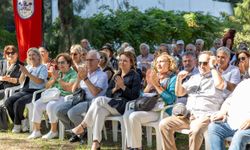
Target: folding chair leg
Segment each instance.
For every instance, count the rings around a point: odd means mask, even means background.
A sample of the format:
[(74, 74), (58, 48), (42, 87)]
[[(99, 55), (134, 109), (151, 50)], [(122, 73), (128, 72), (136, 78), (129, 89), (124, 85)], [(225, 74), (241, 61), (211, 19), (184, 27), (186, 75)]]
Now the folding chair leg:
[(117, 139), (118, 135), (118, 122), (116, 121), (112, 121), (112, 126), (113, 138), (114, 143), (115, 142), (119, 141), (117, 140), (118, 138)]
[(59, 122), (59, 138), (60, 140), (64, 140), (65, 127), (64, 126), (62, 122), (60, 120)]
[(162, 150), (161, 136), (160, 131), (158, 127), (155, 128), (156, 134), (156, 142), (157, 146), (156, 144), (157, 150)]
[(152, 147), (152, 127), (146, 127), (146, 133), (147, 141), (147, 145), (148, 147)]

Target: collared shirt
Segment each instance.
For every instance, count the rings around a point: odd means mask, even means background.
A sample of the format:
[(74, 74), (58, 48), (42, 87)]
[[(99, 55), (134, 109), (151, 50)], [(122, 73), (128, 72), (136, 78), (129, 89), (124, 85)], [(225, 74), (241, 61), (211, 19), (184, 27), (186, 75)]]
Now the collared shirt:
[(31, 73), (34, 76), (38, 77), (38, 78), (43, 80), (44, 82), (40, 84), (38, 84), (31, 80), (29, 82), (29, 89), (41, 89), (45, 87), (45, 84), (47, 80), (48, 74), (47, 67), (45, 65), (41, 64), (40, 65), (36, 67), (32, 67), (31, 65), (27, 65), (26, 68), (30, 74)]
[[(237, 85), (241, 80), (240, 72), (238, 67), (231, 65), (229, 65), (226, 70), (222, 72), (222, 77), (224, 80)], [(232, 92), (226, 89), (225, 89), (223, 93), (223, 98), (226, 99)]]
[[(76, 71), (74, 69), (70, 68), (70, 69), (64, 76), (63, 78), (62, 76), (62, 80), (65, 82), (72, 83), (76, 81), (77, 75)], [(59, 89), (61, 93), (61, 96), (65, 96), (71, 94), (72, 94), (72, 92), (66, 91), (62, 88), (61, 83), (60, 85), (58, 81), (56, 81), (52, 87), (55, 87)], [(59, 71), (59, 75), (61, 76), (62, 74), (63, 73)]]
[(88, 77), (90, 82), (96, 87), (100, 88), (101, 90), (101, 92), (96, 96), (92, 95), (92, 94), (88, 88), (88, 87), (83, 80), (81, 80), (80, 85), (80, 86), (84, 91), (85, 89), (86, 94), (86, 98), (87, 100), (91, 100), (96, 97), (100, 96), (104, 96), (108, 87), (108, 78), (106, 73), (104, 72), (99, 68), (98, 69), (90, 74), (91, 73), (88, 73)]
[(228, 114), (227, 121), (229, 125), (232, 129), (239, 129), (239, 128), (245, 121), (250, 119), (250, 110), (249, 108), (250, 104), (249, 95), (248, 89), (250, 89), (250, 79), (247, 79), (239, 83), (235, 89), (232, 94), (225, 102), (229, 103), (230, 105), (228, 109)]
[(187, 109), (191, 111), (191, 112), (195, 117), (204, 116), (208, 116), (214, 113), (219, 110), (224, 100), (222, 95), (223, 91), (216, 88), (215, 88), (213, 79), (211, 73), (209, 73), (205, 75), (196, 74), (190, 77), (190, 79), (186, 82), (181, 85), (186, 89), (188, 96), (187, 105)]

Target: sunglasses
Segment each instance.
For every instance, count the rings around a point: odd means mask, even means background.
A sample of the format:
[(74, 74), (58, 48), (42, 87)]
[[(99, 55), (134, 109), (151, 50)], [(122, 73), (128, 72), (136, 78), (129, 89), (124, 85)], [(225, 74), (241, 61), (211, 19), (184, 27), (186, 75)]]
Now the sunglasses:
[(207, 66), (208, 64), (208, 62), (199, 62), (199, 66), (204, 65), (202, 66)]
[(79, 54), (75, 53), (70, 53), (71, 57), (73, 54), (75, 56)]
[(239, 57), (239, 59), (238, 57), (239, 61), (245, 61), (246, 59), (246, 57)]
[(66, 61), (58, 61), (57, 63), (58, 65), (62, 65), (66, 64)]
[(6, 52), (6, 55), (11, 55), (9, 54), (13, 55), (16, 53), (14, 52)]

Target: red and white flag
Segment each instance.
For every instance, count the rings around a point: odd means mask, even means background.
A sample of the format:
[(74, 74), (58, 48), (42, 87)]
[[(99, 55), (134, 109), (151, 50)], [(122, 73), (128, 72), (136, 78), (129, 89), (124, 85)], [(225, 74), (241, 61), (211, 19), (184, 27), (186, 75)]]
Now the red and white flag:
[(23, 61), (26, 59), (27, 54), (26, 54), (28, 49), (32, 47), (37, 47), (41, 46), (42, 42), (42, 0), (13, 0), (14, 16), (15, 19), (16, 37), (17, 38), (20, 60)]

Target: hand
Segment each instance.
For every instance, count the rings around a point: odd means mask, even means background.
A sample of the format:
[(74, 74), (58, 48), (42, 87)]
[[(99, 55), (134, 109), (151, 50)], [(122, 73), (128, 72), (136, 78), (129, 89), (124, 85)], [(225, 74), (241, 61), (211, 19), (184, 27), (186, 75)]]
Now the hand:
[(78, 70), (78, 77), (81, 81), (82, 80), (86, 78), (88, 74), (88, 70), (86, 66), (82, 66), (84, 67), (79, 67)]
[(243, 61), (241, 61), (238, 66), (240, 71), (240, 73), (244, 74), (246, 70), (245, 67), (245, 62)]
[(182, 81), (182, 80), (186, 78), (189, 73), (188, 71), (184, 70), (182, 72), (181, 70), (178, 74), (177, 78)]
[(52, 74), (53, 79), (56, 80), (59, 78), (59, 72), (58, 71), (53, 69)]
[(9, 75), (7, 76), (2, 76), (1, 80), (2, 78), (1, 82), (2, 81), (10, 82), (10, 76)]
[(239, 130), (244, 130), (249, 128), (250, 126), (250, 119), (248, 120), (247, 120), (240, 126)]
[(125, 87), (123, 79), (122, 80), (121, 76), (116, 76), (115, 79), (116, 86), (118, 86), (118, 87), (123, 89)]
[(210, 121), (212, 122), (216, 121), (220, 121), (225, 122), (226, 118), (226, 114), (222, 112), (219, 112), (211, 116), (210, 117)]
[(24, 75), (28, 75), (29, 73), (27, 69), (25, 68), (27, 67), (22, 66), (24, 65), (19, 64), (20, 70)]
[(154, 71), (152, 71), (150, 75), (151, 84), (155, 87), (159, 87), (160, 85), (158, 76), (156, 72)]
[(211, 68), (215, 66), (216, 64), (216, 56), (210, 56), (209, 63), (209, 65)]

